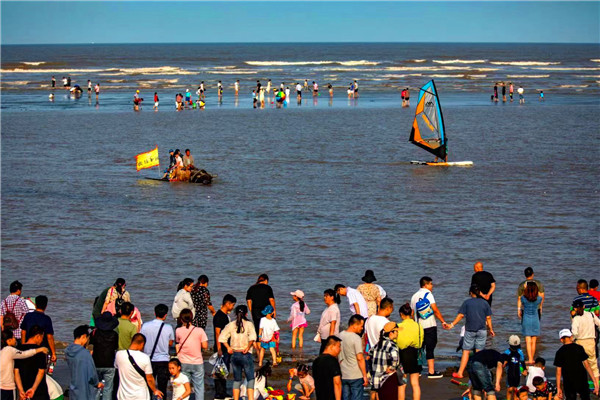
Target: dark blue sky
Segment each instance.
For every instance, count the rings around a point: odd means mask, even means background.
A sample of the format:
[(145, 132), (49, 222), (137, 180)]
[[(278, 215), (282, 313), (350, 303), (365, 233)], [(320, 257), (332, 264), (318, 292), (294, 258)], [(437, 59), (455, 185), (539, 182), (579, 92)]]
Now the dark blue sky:
[(440, 2), (430, 1), (408, 2), (270, 2), (229, 1), (217, 2), (74, 2), (51, 1), (41, 2), (1, 1), (2, 44), (92, 43), (247, 42), (525, 42), (600, 43), (600, 2), (516, 2)]

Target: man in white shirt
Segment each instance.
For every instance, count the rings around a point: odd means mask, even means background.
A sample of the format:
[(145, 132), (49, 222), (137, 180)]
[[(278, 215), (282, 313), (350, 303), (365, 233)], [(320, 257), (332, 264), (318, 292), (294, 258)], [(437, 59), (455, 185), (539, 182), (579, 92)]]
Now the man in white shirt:
[(411, 307), (414, 311), (415, 320), (418, 321), (424, 330), (424, 336), (423, 345), (425, 348), (428, 367), (428, 378), (433, 379), (442, 378), (443, 374), (439, 372), (435, 371), (434, 356), (434, 350), (437, 344), (437, 328), (436, 317), (441, 321), (444, 327), (447, 325), (443, 317), (436, 304), (435, 298), (432, 293), (433, 287), (432, 278), (425, 276), (420, 279), (420, 290), (413, 295), (410, 303)]
[(362, 294), (355, 289), (345, 286), (341, 284), (337, 284), (334, 289), (338, 295), (347, 297), (350, 306), (350, 310), (352, 314), (358, 314), (362, 315), (365, 319), (368, 318), (368, 311), (367, 304)]
[(114, 366), (118, 370), (119, 376), (119, 388), (117, 394), (117, 400), (147, 400), (150, 396), (148, 386), (152, 391), (153, 395), (161, 399), (163, 398), (164, 393), (156, 389), (154, 378), (152, 374), (152, 369), (149, 356), (142, 352), (146, 341), (144, 334), (138, 333), (133, 336), (131, 345), (128, 350), (121, 350), (116, 353)]
[(595, 341), (596, 327), (600, 328), (600, 319), (593, 313), (585, 310), (585, 304), (580, 300), (575, 300), (572, 306), (575, 312), (575, 315), (572, 320), (572, 326), (571, 330), (576, 343), (582, 346), (588, 356), (588, 362), (593, 373), (597, 380), (600, 376), (596, 354), (596, 345)]
[(386, 323), (390, 322), (388, 318), (392, 313), (394, 309), (393, 304), (393, 300), (385, 296), (381, 301), (377, 314), (372, 316), (368, 318), (365, 324), (365, 332), (366, 332), (369, 345), (372, 349), (376, 345), (379, 340), (381, 331)]

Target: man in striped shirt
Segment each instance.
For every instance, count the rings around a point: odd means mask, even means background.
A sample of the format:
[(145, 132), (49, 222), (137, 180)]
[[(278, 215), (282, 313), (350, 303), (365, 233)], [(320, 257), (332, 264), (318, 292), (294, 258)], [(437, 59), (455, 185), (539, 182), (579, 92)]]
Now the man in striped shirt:
[[(598, 300), (594, 297), (588, 293), (588, 284), (586, 280), (580, 279), (577, 284), (577, 289), (578, 295), (573, 299), (573, 303), (580, 301), (584, 304), (584, 310), (591, 312), (598, 316), (600, 315), (600, 309)], [(571, 311), (571, 317), (575, 316), (576, 312), (572, 306)]]
[(23, 285), (19, 281), (15, 281), (10, 284), (10, 295), (3, 300), (0, 306), (0, 326), (3, 331), (5, 327), (4, 320), (6, 313), (13, 313), (18, 322), (18, 328), (13, 329), (13, 333), (18, 342), (20, 343), (21, 337), (21, 331), (20, 326), (24, 317), (29, 311), (26, 303), (24, 299), (20, 297)]

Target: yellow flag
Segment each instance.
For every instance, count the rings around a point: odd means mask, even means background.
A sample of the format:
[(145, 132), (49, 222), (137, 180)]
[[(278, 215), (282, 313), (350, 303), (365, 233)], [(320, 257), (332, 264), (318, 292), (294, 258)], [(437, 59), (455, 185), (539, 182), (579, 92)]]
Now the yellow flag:
[(154, 150), (144, 153), (138, 154), (136, 157), (136, 167), (138, 171), (142, 169), (149, 168), (159, 165), (159, 159), (158, 146)]

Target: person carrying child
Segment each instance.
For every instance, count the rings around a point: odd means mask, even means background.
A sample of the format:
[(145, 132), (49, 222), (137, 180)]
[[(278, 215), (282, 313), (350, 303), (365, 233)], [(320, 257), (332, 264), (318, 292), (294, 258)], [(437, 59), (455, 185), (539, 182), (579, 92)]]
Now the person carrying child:
[(311, 396), (315, 389), (315, 385), (313, 377), (309, 373), (309, 366), (305, 364), (298, 364), (296, 368), (289, 369), (290, 376), (287, 385), (287, 391), (290, 392), (292, 391), (292, 387), (293, 379), (296, 375), (298, 377), (300, 383), (295, 385), (294, 388), (296, 391), (300, 393), (299, 399), (304, 400), (308, 400)]
[(290, 315), (287, 322), (291, 322), (292, 336), (292, 348), (296, 348), (296, 339), (298, 339), (298, 344), (299, 348), (303, 348), (303, 337), (304, 329), (308, 326), (305, 315), (310, 314), (310, 310), (304, 301), (304, 294), (300, 289), (290, 293), (292, 296), (295, 303), (291, 306)]
[(506, 357), (507, 391), (507, 400), (518, 399), (518, 391), (520, 386), (520, 379), (522, 372), (522, 368), (524, 371), (525, 365), (525, 357), (520, 345), (520, 338), (516, 335), (511, 335), (508, 340), (509, 344), (509, 348), (503, 353)]
[(189, 378), (185, 374), (181, 373), (182, 366), (180, 361), (176, 358), (169, 360), (168, 368), (171, 375), (170, 382), (172, 384), (173, 400), (189, 400), (191, 392), (192, 393), (190, 385)]
[(273, 319), (274, 309), (270, 304), (261, 311), (264, 316), (260, 321), (259, 326), (260, 347), (259, 354), (259, 366), (260, 368), (263, 364), (264, 355), (267, 348), (270, 352), (273, 360), (273, 366), (277, 366), (277, 356), (275, 348), (277, 344), (277, 339), (274, 333), (280, 330), (280, 329), (275, 319)]

